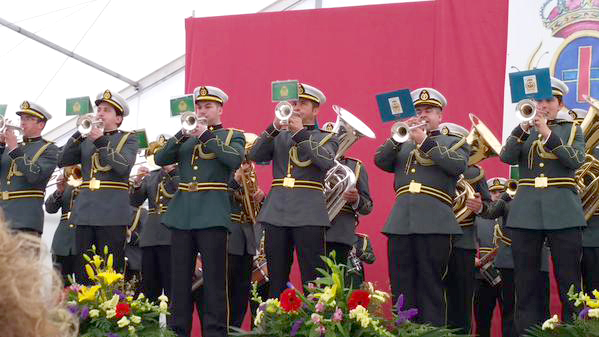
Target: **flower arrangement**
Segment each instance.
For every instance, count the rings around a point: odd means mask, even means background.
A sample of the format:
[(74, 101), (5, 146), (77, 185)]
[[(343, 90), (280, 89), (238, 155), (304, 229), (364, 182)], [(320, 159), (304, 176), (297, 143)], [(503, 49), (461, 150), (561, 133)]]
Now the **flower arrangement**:
[(174, 333), (166, 328), (161, 326), (159, 320), (161, 314), (168, 315), (168, 298), (163, 295), (159, 298), (161, 304), (157, 305), (151, 302), (141, 293), (134, 299), (133, 292), (126, 290), (126, 285), (123, 274), (116, 272), (113, 268), (113, 255), (108, 253), (108, 246), (104, 247), (103, 256), (96, 254), (96, 247), (92, 246), (92, 258), (85, 254), (83, 255), (87, 263), (85, 267), (86, 275), (96, 283), (90, 286), (85, 286), (74, 283), (65, 289), (68, 300), (67, 304), (71, 313), (79, 318), (79, 336), (84, 337), (175, 337)]
[(401, 295), (396, 304), (395, 321), (384, 320), (382, 306), (390, 300), (389, 294), (375, 289), (372, 283), (366, 282), (361, 289), (346, 288), (344, 278), (346, 266), (334, 263), (334, 251), (330, 257), (322, 257), (327, 266), (327, 270), (319, 269), (322, 276), (305, 287), (305, 295), (290, 284), (278, 299), (273, 298), (264, 301), (258, 296), (255, 284), (253, 291), (253, 300), (259, 303), (254, 322), (255, 326), (254, 330), (249, 332), (234, 328), (236, 336), (280, 336), (303, 337), (326, 337), (341, 336), (345, 337), (396, 336), (454, 336), (450, 330), (410, 322), (417, 314), (417, 309), (403, 310), (404, 299)]
[(561, 322), (557, 315), (547, 320), (540, 326), (536, 326), (528, 330), (528, 336), (535, 337), (552, 337), (556, 336), (563, 337), (576, 337), (580, 336), (589, 337), (599, 337), (599, 290), (592, 290), (592, 297), (582, 291), (577, 292), (572, 284), (568, 292), (569, 300), (573, 302), (576, 307), (582, 307), (578, 315), (572, 323), (567, 323)]

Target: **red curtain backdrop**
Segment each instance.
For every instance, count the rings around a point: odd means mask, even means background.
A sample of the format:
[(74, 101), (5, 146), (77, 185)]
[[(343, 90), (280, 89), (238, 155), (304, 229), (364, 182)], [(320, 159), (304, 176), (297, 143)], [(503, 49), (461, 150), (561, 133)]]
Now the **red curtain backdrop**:
[[(443, 119), (470, 128), (468, 113), (474, 113), (485, 122), (497, 137), (501, 137), (502, 125), (505, 60), (507, 40), (508, 0), (438, 0), (425, 2), (280, 12), (207, 18), (191, 18), (186, 20), (187, 45), (186, 50), (186, 92), (190, 93), (198, 85), (214, 85), (226, 91), (230, 98), (224, 109), (223, 121), (224, 127), (232, 127), (259, 134), (273, 121), (275, 104), (271, 102), (271, 81), (293, 79), (316, 86), (326, 94), (327, 101), (321, 108), (319, 123), (335, 120), (332, 104), (340, 105), (357, 116), (375, 131), (377, 139), (360, 139), (347, 154), (363, 161), (370, 177), (370, 187), (374, 203), (374, 212), (360, 219), (358, 231), (367, 233), (372, 239), (377, 257), (376, 263), (366, 267), (366, 277), (384, 290), (389, 290), (386, 239), (380, 232), (394, 201), (393, 176), (375, 167), (373, 159), (377, 147), (389, 137), (391, 124), (381, 123), (375, 99), (375, 94), (404, 88), (433, 87), (443, 92), (448, 100)], [(483, 164), (488, 178), (506, 174), (506, 167), (495, 158)], [(272, 177), (270, 167), (258, 167), (258, 177), (262, 189), (268, 192)], [(294, 267), (293, 283), (300, 284), (296, 267)]]

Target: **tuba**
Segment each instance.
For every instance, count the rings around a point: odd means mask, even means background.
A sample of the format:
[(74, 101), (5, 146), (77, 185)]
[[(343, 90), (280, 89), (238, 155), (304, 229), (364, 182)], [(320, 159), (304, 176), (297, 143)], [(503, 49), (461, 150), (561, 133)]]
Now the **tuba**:
[(330, 169), (326, 174), (324, 182), (324, 191), (329, 220), (334, 219), (346, 202), (342, 195), (354, 187), (356, 183), (356, 177), (352, 170), (338, 161), (355, 142), (364, 136), (371, 138), (375, 138), (374, 132), (364, 123), (348, 111), (334, 104), (333, 108), (337, 115), (337, 119), (332, 131), (338, 134), (339, 146), (335, 158), (335, 166)]
[(586, 154), (585, 161), (581, 167), (577, 169), (575, 176), (578, 192), (581, 198), (585, 219), (588, 221), (599, 207), (599, 160), (592, 154), (599, 141), (599, 122), (598, 118), (599, 112), (599, 101), (591, 97), (586, 97), (586, 101), (590, 103), (589, 111), (580, 125), (585, 137), (586, 144), (585, 149)]
[(490, 129), (476, 116), (471, 113), (469, 117), (472, 124), (472, 128), (466, 139), (467, 143), (471, 146), (471, 154), (469, 158), (468, 165), (473, 165), (478, 163), (485, 159), (496, 156), (498, 156), (501, 150), (502, 146)]
[(462, 174), (457, 182), (456, 189), (456, 196), (453, 202), (453, 210), (458, 223), (466, 219), (471, 215), (472, 215), (472, 211), (466, 207), (466, 199), (474, 199), (475, 191), (471, 184), (467, 182)]
[[(241, 176), (243, 191), (242, 200), (244, 208), (244, 213), (250, 220), (251, 224), (255, 224), (261, 206), (254, 201), (254, 195), (258, 189), (257, 177), (254, 163), (246, 160), (242, 165), (242, 172)], [(258, 137), (256, 134), (250, 133), (244, 133), (245, 141), (246, 139), (245, 148), (246, 153), (250, 151)], [(243, 169), (243, 165), (250, 165), (248, 170)]]

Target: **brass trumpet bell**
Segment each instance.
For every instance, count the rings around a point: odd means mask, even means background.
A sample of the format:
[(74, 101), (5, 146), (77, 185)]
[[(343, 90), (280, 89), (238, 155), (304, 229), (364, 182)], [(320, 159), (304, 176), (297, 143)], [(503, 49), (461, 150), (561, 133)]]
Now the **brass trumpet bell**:
[(502, 146), (501, 144), (492, 132), (478, 117), (471, 113), (469, 116), (472, 126), (471, 131), (467, 137), (467, 142), (471, 147), (471, 154), (469, 158), (468, 165), (474, 165), (488, 158), (498, 156), (501, 150)]
[(536, 102), (530, 99), (524, 99), (519, 101), (516, 107), (517, 116), (522, 122), (527, 123), (531, 123), (534, 119), (537, 112), (536, 106)]

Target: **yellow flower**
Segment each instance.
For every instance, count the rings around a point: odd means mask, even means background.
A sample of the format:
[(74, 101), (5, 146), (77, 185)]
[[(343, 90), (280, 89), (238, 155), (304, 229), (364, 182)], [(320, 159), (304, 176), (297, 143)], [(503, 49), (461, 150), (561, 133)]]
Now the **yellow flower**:
[(113, 309), (111, 309), (106, 311), (106, 317), (109, 319), (113, 317), (115, 317), (116, 313), (117, 312)]
[(131, 322), (133, 322), (135, 324), (139, 324), (141, 322), (141, 318), (140, 316), (132, 315), (131, 318)]
[(333, 273), (332, 278), (334, 282), (334, 286), (336, 286), (336, 288), (342, 288), (341, 280), (339, 274), (337, 273)]
[(349, 312), (349, 316), (351, 319), (355, 319), (363, 328), (367, 328), (370, 324), (372, 320), (369, 315), (368, 311), (363, 307), (363, 306), (359, 305), (357, 307)]
[(163, 294), (162, 295), (158, 297), (158, 299), (159, 301), (168, 302), (168, 297)]
[(96, 285), (89, 288), (85, 286), (83, 286), (80, 290), (78, 296), (78, 301), (80, 302), (87, 301), (91, 301), (95, 300), (97, 291), (102, 287), (100, 285)]
[(166, 302), (162, 301), (162, 303), (161, 301), (159, 307), (161, 311), (162, 312), (166, 312), (168, 308), (168, 306)]
[(140, 300), (141, 300), (145, 299), (145, 295), (142, 293), (139, 294), (137, 299)]
[(119, 273), (117, 273), (111, 270), (107, 271), (106, 271), (99, 273), (98, 272), (97, 278), (105, 282), (106, 284), (111, 285), (115, 282), (121, 279), (123, 279), (123, 275)]
[(130, 321), (129, 320), (126, 316), (123, 316), (118, 322), (117, 320), (117, 325), (121, 328), (125, 327), (125, 326), (129, 325)]
[(107, 261), (107, 269), (112, 269), (113, 265), (113, 254), (109, 254)]
[(588, 298), (587, 300), (586, 298), (586, 305), (591, 308), (599, 308), (599, 299), (592, 299)]
[(95, 309), (93, 309), (89, 311), (89, 317), (94, 318), (99, 316), (99, 310)]
[(86, 264), (85, 267), (86, 272), (88, 276), (91, 280), (94, 280), (95, 278), (95, 274), (90, 264)]
[(320, 299), (323, 303), (326, 303), (335, 298), (336, 293), (337, 289), (337, 285), (335, 284), (331, 287), (325, 287), (322, 293), (315, 294), (315, 297)]
[(588, 317), (597, 318), (599, 319), (599, 309), (590, 309), (588, 312)]
[(597, 299), (599, 299), (599, 291), (597, 290), (593, 290), (592, 292), (593, 296)]
[(100, 268), (101, 266), (102, 260), (99, 255), (94, 255), (93, 258), (93, 262), (96, 267), (96, 268)]
[(269, 299), (265, 302), (266, 304), (266, 311), (270, 313), (276, 313), (277, 311), (280, 307), (280, 303), (278, 299)]
[(117, 295), (113, 295), (113, 296), (110, 300), (103, 302), (105, 303), (100, 304), (100, 308), (104, 310), (115, 309), (115, 308), (119, 301), (119, 296)]
[(127, 302), (132, 302), (133, 301), (133, 297), (131, 296), (127, 296), (126, 298)]
[(259, 326), (264, 315), (264, 312), (260, 310), (259, 309), (255, 318), (254, 323), (255, 326)]
[(106, 246), (105, 244), (104, 248), (103, 252), (104, 250), (104, 255), (107, 255), (109, 250), (107, 244)]
[(559, 316), (555, 315), (553, 317), (545, 321), (542, 326), (542, 330), (553, 330), (559, 323), (560, 322), (558, 317)]

